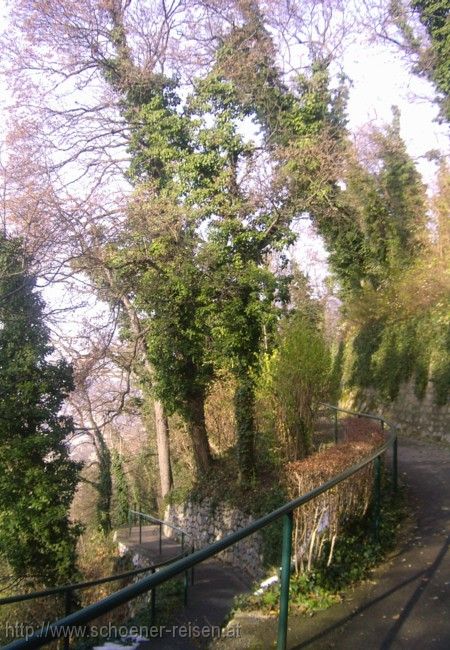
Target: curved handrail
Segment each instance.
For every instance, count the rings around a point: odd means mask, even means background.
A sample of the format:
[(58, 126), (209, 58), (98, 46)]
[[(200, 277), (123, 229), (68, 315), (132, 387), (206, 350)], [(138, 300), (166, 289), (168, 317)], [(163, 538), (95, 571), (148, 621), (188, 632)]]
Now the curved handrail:
[[(397, 427), (381, 417), (368, 415), (371, 417), (380, 420), (391, 429), (390, 437), (376, 450), (343, 472), (302, 496), (288, 502), (273, 511), (215, 542), (176, 561), (160, 571), (120, 590), (103, 599), (53, 623), (28, 638), (15, 641), (4, 647), (9, 650), (14, 650), (40, 647), (58, 638), (58, 630), (67, 630), (78, 625), (83, 625), (99, 617), (141, 595), (176, 576), (185, 573), (196, 565), (214, 556), (238, 542), (281, 518), (284, 518), (283, 535), (283, 548), (279, 623), (277, 648), (281, 650), (286, 649), (287, 624), (291, 559), (292, 531), (293, 511), (347, 479), (375, 460), (379, 469), (381, 456), (389, 447), (393, 447), (393, 490), (397, 489)], [(353, 412), (352, 414), (364, 417), (365, 413)], [(379, 470), (376, 474), (379, 488)], [(332, 407), (340, 411), (347, 412), (346, 410)]]

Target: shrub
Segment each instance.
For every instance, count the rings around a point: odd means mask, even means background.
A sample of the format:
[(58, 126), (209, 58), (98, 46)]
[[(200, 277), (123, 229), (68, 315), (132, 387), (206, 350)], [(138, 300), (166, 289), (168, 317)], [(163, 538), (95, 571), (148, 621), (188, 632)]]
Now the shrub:
[[(363, 517), (369, 508), (371, 498), (373, 481), (373, 469), (371, 464), (357, 473), (298, 509), (294, 513), (294, 552), (297, 570), (310, 569), (316, 560), (320, 557), (325, 546), (329, 547), (327, 564), (331, 563), (336, 540), (343, 525), (350, 520)], [(343, 422), (344, 442), (320, 452), (308, 458), (288, 464), (286, 468), (286, 488), (290, 499), (294, 499), (314, 489), (368, 455), (385, 440), (377, 423), (372, 421), (351, 419)]]
[(267, 363), (264, 379), (264, 394), (266, 405), (275, 415), (275, 428), (284, 445), (287, 458), (297, 459), (308, 455), (312, 450), (312, 437), (314, 416), (320, 402), (324, 400), (328, 392), (330, 380), (331, 357), (322, 333), (300, 314), (295, 314), (287, 320), (281, 332), (279, 346)]

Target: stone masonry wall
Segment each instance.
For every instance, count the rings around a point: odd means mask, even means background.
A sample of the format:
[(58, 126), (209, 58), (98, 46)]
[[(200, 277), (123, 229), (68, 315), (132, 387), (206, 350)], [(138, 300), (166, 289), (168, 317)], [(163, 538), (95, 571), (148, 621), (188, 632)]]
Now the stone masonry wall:
[(400, 426), (400, 430), (406, 434), (410, 433), (428, 436), (450, 442), (450, 404), (440, 407), (436, 406), (434, 401), (433, 386), (429, 383), (424, 397), (421, 401), (415, 396), (413, 383), (409, 382), (401, 385), (398, 396), (395, 401), (389, 404), (383, 404), (377, 399), (374, 391), (366, 390), (364, 399), (360, 400), (356, 403), (352, 403), (350, 399), (344, 401), (347, 406), (352, 406), (364, 411), (378, 412)]
[[(226, 505), (221, 504), (214, 507), (209, 498), (199, 502), (190, 502), (180, 505), (169, 505), (166, 510), (164, 519), (188, 533), (194, 544), (196, 551), (249, 524), (253, 519), (249, 516)], [(261, 534), (255, 533), (222, 552), (217, 556), (223, 561), (246, 572), (253, 580), (259, 580), (264, 576)], [(174, 532), (170, 527), (166, 526), (163, 533), (168, 536), (173, 536)]]

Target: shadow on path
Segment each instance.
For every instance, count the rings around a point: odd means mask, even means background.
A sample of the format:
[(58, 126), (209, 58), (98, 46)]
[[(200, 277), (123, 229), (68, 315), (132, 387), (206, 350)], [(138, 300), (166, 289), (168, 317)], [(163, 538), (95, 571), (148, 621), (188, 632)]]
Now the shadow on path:
[[(344, 593), (342, 602), (310, 617), (291, 614), (289, 618), (288, 649), (326, 650), (330, 648), (342, 650), (450, 650), (450, 449), (434, 443), (402, 437), (399, 442), (399, 470), (407, 487), (414, 523), (409, 525), (405, 540), (392, 557), (373, 572), (371, 579)], [(255, 613), (242, 613), (235, 616), (232, 622), (241, 624), (242, 638), (238, 641), (222, 641), (213, 645), (216, 650), (263, 650), (276, 647), (277, 621), (275, 617), (263, 617)]]
[(348, 616), (329, 627), (308, 640), (296, 646), (293, 650), (297, 650), (308, 647), (312, 644), (324, 638), (331, 632), (350, 622), (375, 605), (381, 602), (406, 586), (420, 580), (419, 584), (405, 605), (401, 614), (396, 622), (391, 628), (383, 641), (381, 641), (379, 646), (380, 650), (386, 650), (392, 647), (392, 645), (404, 623), (412, 613), (413, 609), (418, 602), (433, 576), (442, 562), (450, 546), (450, 536), (440, 550), (431, 566), (425, 570), (415, 574), (357, 609)]

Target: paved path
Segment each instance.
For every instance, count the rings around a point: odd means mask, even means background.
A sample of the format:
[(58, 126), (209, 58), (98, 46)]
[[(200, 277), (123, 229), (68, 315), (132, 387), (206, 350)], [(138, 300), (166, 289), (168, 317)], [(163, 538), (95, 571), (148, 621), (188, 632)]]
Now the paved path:
[(132, 554), (137, 553), (144, 560), (148, 560), (149, 564), (162, 562), (176, 556), (182, 552), (182, 547), (178, 540), (168, 538), (163, 535), (161, 539), (161, 547), (159, 543), (159, 525), (153, 525), (149, 526), (142, 526), (140, 539), (138, 526), (131, 527), (131, 535), (128, 528), (119, 529), (116, 534), (116, 538), (118, 542), (124, 544)]
[[(393, 556), (375, 571), (371, 579), (346, 595), (343, 602), (311, 617), (290, 617), (288, 643), (290, 649), (324, 650), (330, 648), (345, 650), (450, 650), (450, 448), (417, 440), (401, 438), (399, 449), (399, 465), (401, 476), (408, 487), (413, 511), (413, 521), (405, 526), (403, 541)], [(214, 648), (226, 650), (262, 650), (275, 647), (276, 623), (274, 619), (244, 615), (236, 617), (233, 623), (242, 625), (242, 637), (237, 641), (225, 641), (215, 644)]]
[[(217, 560), (211, 559), (196, 566), (194, 572), (194, 585), (189, 587), (187, 607), (180, 604), (167, 619), (167, 628), (163, 630), (160, 637), (138, 644), (139, 650), (193, 650), (206, 647), (212, 638), (218, 635), (223, 622), (231, 609), (235, 596), (249, 591), (252, 581), (242, 572)], [(118, 532), (117, 539), (127, 545), (131, 552), (137, 552), (155, 563), (165, 560), (181, 552), (181, 547), (178, 542), (162, 537), (162, 555), (159, 551), (159, 526), (142, 527), (142, 543), (139, 545), (139, 529), (135, 526), (130, 537), (126, 528)]]

